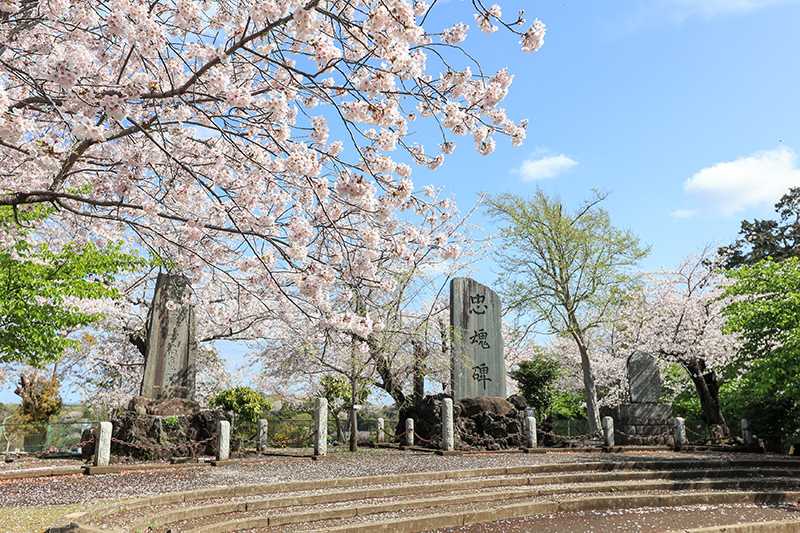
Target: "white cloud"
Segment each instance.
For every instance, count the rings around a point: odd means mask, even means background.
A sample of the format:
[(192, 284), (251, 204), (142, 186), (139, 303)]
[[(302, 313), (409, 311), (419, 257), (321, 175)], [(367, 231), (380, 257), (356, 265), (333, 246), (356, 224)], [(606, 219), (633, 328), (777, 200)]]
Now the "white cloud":
[(732, 161), (718, 163), (698, 171), (685, 182), (685, 191), (701, 197), (724, 214), (732, 214), (747, 208), (772, 204), (794, 186), (800, 186), (800, 169), (797, 165), (797, 153), (783, 146), (772, 150), (761, 151)]
[(526, 159), (516, 171), (522, 176), (522, 180), (527, 182), (555, 177), (569, 170), (577, 165), (577, 161), (563, 154), (546, 156), (535, 159)]
[(684, 220), (694, 218), (697, 214), (697, 210), (693, 209), (674, 209), (670, 214), (671, 217), (675, 219)]

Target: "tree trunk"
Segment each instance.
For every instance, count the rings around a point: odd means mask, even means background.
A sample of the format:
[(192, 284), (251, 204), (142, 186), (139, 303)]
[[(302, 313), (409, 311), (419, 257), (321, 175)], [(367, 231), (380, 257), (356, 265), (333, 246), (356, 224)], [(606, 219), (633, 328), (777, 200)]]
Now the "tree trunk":
[(344, 434), (341, 423), (340, 417), (340, 413), (338, 411), (334, 414), (334, 418), (336, 427), (337, 439), (336, 437), (337, 442), (341, 445), (344, 441)]
[(369, 337), (368, 343), (372, 357), (375, 362), (375, 367), (377, 374), (381, 377), (381, 382), (374, 383), (392, 397), (398, 409), (405, 405), (407, 400), (400, 383), (395, 380), (395, 376), (392, 374), (391, 367), (384, 353), (380, 350), (378, 342), (372, 337)]
[(413, 379), (413, 399), (415, 403), (421, 402), (424, 397), (424, 380), (426, 371), (425, 367), (426, 365), (427, 354), (424, 348), (420, 342), (414, 341), (413, 344), (414, 356)]
[(587, 417), (589, 425), (589, 432), (593, 434), (599, 434), (601, 426), (598, 401), (597, 397), (595, 379), (588, 353), (588, 350), (582, 340), (576, 339), (581, 357), (581, 363), (585, 393), (585, 397), (587, 409)]
[(720, 428), (723, 437), (729, 436), (730, 432), (724, 417), (722, 413), (719, 398), (719, 385), (716, 373), (712, 370), (708, 369), (704, 360), (698, 358), (694, 358), (684, 365), (692, 380), (701, 403), (703, 418), (711, 430), (715, 425)]

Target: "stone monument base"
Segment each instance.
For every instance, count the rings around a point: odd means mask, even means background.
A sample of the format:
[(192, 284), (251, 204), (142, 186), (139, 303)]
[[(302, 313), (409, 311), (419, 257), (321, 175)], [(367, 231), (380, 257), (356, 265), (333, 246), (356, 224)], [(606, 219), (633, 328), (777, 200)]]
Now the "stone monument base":
[[(456, 448), (469, 449), (497, 450), (523, 447), (525, 442), (524, 427), (522, 420), (527, 406), (524, 399), (517, 394), (508, 398), (489, 396), (463, 399), (453, 403)], [(441, 422), (440, 418), (442, 400), (447, 396), (442, 394), (434, 396), (427, 396), (419, 403), (401, 409), (396, 435), (403, 436), (406, 418), (414, 418), (417, 444), (426, 447), (439, 448), (441, 441)]]
[[(142, 397), (135, 397), (130, 402), (128, 408), (112, 418), (112, 435), (111, 452), (113, 456), (144, 460), (161, 460), (173, 457), (189, 457), (215, 454), (217, 422), (227, 418), (222, 410), (201, 409), (198, 403), (182, 399), (153, 400)], [(94, 441), (93, 430), (87, 430), (82, 440), (89, 443), (81, 448), (84, 458), (92, 457), (94, 450)]]
[(674, 441), (672, 433), (673, 429), (672, 410), (670, 405), (658, 403), (628, 403), (612, 408), (601, 409), (601, 416), (610, 416), (614, 419), (615, 435), (615, 443), (621, 445), (672, 445)]

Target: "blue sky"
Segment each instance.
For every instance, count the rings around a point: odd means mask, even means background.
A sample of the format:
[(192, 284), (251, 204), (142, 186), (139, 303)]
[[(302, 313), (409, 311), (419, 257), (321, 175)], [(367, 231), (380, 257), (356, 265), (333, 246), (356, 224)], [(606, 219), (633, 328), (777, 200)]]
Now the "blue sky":
[[(800, 76), (797, 54), (800, 49), (800, 2), (767, 0), (616, 0), (612, 1), (502, 2), (505, 14), (525, 6), (528, 16), (540, 18), (549, 26), (545, 46), (535, 55), (520, 53), (516, 40), (499, 32), (486, 38), (471, 24), (469, 44), (480, 49), (487, 71), (506, 66), (516, 75), (506, 106), (512, 117), (530, 119), (527, 143), (519, 149), (499, 140), (497, 153), (487, 159), (473, 152), (470, 139), (460, 139), (459, 149), (437, 173), (416, 174), (416, 182), (430, 181), (454, 192), (463, 209), (475, 202), (478, 192), (530, 194), (539, 187), (575, 206), (595, 188), (611, 193), (606, 205), (616, 224), (633, 229), (653, 251), (642, 267), (649, 269), (668, 268), (708, 244), (726, 243), (735, 238), (741, 218), (770, 215), (772, 203), (792, 184), (800, 185), (800, 171), (793, 150), (800, 150), (800, 104), (797, 99)], [(468, 3), (452, 0), (447, 5), (467, 12)], [(493, 279), (489, 261), (478, 273)]]
[[(565, 0), (500, 2), (508, 15), (525, 6), (529, 18), (538, 17), (549, 26), (545, 45), (537, 54), (523, 54), (515, 38), (502, 32), (489, 36), (480, 33), (471, 19), (471, 4), (463, 0), (444, 0), (431, 27), (445, 27), (457, 17), (471, 24), (467, 48), (476, 52), (489, 73), (506, 66), (516, 75), (506, 106), (511, 117), (530, 119), (527, 144), (513, 149), (507, 140), (499, 139), (497, 152), (486, 158), (473, 151), (471, 138), (459, 138), (457, 151), (437, 172), (414, 171), (417, 186), (431, 183), (454, 195), (464, 212), (475, 203), (480, 192), (530, 194), (539, 187), (575, 206), (596, 188), (611, 194), (605, 205), (617, 225), (633, 229), (653, 251), (643, 263), (645, 269), (669, 268), (709, 244), (728, 243), (735, 238), (741, 219), (770, 215), (773, 202), (791, 185), (800, 185), (800, 165), (793, 154), (800, 149), (800, 60), (800, 0)], [(232, 370), (242, 364), (245, 347), (224, 343), (218, 347)], [(479, 265), (476, 275), (483, 282), (493, 281), (495, 268), (491, 256)], [(1, 390), (0, 401), (18, 401), (12, 390)], [(491, 223), (480, 214), (473, 220), (491, 230)]]
[[(472, 19), (471, 1), (444, 0), (431, 28), (450, 26), (455, 16), (470, 23), (470, 36), (465, 45), (480, 57), (486, 73), (508, 66), (516, 77), (505, 105), (511, 117), (530, 120), (527, 143), (514, 149), (507, 139), (498, 139), (498, 150), (488, 158), (475, 153), (471, 137), (456, 138), (458, 149), (437, 172), (415, 168), (414, 180), (418, 187), (431, 183), (454, 195), (463, 212), (475, 204), (481, 192), (530, 194), (540, 187), (576, 207), (596, 189), (611, 193), (605, 205), (617, 225), (633, 229), (652, 250), (641, 268), (652, 270), (671, 267), (708, 244), (724, 244), (735, 239), (742, 218), (770, 215), (775, 200), (792, 184), (800, 186), (800, 172), (792, 150), (800, 150), (800, 103), (797, 98), (800, 81), (800, 31), (800, 1), (758, 0), (641, 0), (500, 2), (506, 15), (525, 7), (530, 20), (537, 16), (549, 26), (545, 46), (534, 55), (521, 52), (516, 38), (501, 31), (489, 36), (479, 32)], [(475, 277), (491, 284), (497, 271), (491, 255), (476, 266)], [(219, 347), (232, 368), (241, 363), (244, 348), (226, 343)], [(491, 233), (493, 223), (479, 212), (473, 220)], [(436, 141), (421, 127), (419, 141), (432, 146)]]

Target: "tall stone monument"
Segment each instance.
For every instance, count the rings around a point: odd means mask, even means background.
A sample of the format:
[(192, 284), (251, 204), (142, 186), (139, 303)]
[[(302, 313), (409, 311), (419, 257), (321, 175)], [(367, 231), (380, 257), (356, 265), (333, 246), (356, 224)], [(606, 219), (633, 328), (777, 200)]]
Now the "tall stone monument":
[(179, 275), (159, 273), (148, 319), (145, 371), (140, 395), (152, 399), (167, 399), (172, 398), (193, 399), (195, 388), (196, 358), (198, 345), (195, 334), (195, 320), (193, 306), (184, 301), (184, 297), (190, 289), (188, 280), (183, 276)]
[(506, 373), (503, 342), (501, 330), (501, 307), (499, 298), (494, 291), (470, 278), (454, 278), (450, 284), (450, 312), (452, 364), (451, 371), (452, 396), (455, 401), (482, 396), (495, 396), (506, 397)]
[(636, 352), (629, 357), (627, 363), (627, 373), (630, 401), (614, 408), (611, 414), (615, 421), (617, 444), (666, 444), (672, 439), (671, 405), (659, 403), (663, 385), (656, 359), (652, 355)]

